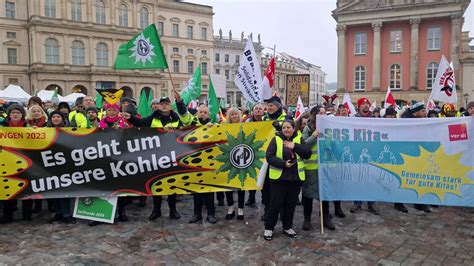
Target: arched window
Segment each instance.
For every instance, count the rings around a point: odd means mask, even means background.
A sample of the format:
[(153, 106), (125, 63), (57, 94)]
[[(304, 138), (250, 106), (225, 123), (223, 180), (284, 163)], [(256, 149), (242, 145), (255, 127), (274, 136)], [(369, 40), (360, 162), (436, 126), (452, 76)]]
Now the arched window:
[(400, 90), (401, 88), (401, 82), (402, 78), (401, 71), (401, 66), (398, 64), (394, 64), (390, 66), (389, 77), (390, 83), (389, 85), (392, 90)]
[(146, 7), (142, 7), (140, 11), (140, 27), (143, 29), (147, 27), (149, 23), (149, 13), (147, 8)]
[(59, 64), (59, 44), (57, 40), (53, 38), (48, 38), (45, 42), (45, 63), (48, 64)]
[(72, 44), (71, 49), (72, 47), (72, 64), (75, 65), (85, 65), (85, 50), (84, 45), (82, 42), (78, 41), (73, 41)]
[(45, 12), (45, 16), (51, 18), (55, 18), (56, 16), (56, 0), (45, 0), (44, 4)]
[(426, 71), (426, 88), (428, 89), (432, 89), (438, 69), (438, 64), (434, 62), (432, 62), (428, 64)]
[(128, 27), (128, 9), (126, 5), (122, 4), (119, 8), (119, 26), (122, 27)]
[(355, 69), (354, 80), (355, 81), (354, 86), (354, 90), (359, 91), (365, 90), (366, 84), (366, 72), (365, 67), (361, 66), (357, 66)]
[(96, 3), (96, 23), (99, 24), (106, 24), (105, 6), (105, 4), (103, 0), (97, 0)]
[(81, 21), (82, 19), (81, 0), (71, 0), (71, 19), (75, 21)]
[(96, 47), (96, 53), (97, 65), (100, 66), (107, 66), (109, 65), (108, 60), (108, 48), (106, 44), (104, 43), (98, 43)]

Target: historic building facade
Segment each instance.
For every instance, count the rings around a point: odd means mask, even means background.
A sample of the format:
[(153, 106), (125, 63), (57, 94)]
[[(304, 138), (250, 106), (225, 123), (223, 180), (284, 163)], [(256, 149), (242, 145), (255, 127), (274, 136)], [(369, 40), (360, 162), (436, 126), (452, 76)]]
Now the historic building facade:
[[(124, 88), (126, 95), (137, 97), (143, 89), (154, 92), (155, 97), (172, 94), (173, 85), (178, 89), (182, 88), (200, 63), (204, 74), (208, 73), (214, 67), (210, 57), (213, 53), (213, 14), (212, 7), (168, 0), (134, 0), (130, 1), (114, 0), (0, 0), (0, 34), (2, 41), (0, 52), (0, 88), (6, 87), (10, 83), (19, 85), (31, 93), (38, 90), (59, 88), (61, 94), (68, 94), (74, 91), (95, 94), (95, 88), (100, 87)], [(160, 35), (169, 67), (172, 73), (173, 84), (166, 71), (154, 70), (140, 70), (116, 71), (113, 67), (118, 47), (127, 42), (135, 35), (151, 23), (155, 23)], [(209, 81), (206, 75), (203, 75), (203, 94), (206, 94)]]
[(336, 8), (333, 12), (333, 16), (337, 22), (338, 48), (338, 93), (351, 92), (353, 99), (364, 96), (380, 103), (384, 100), (387, 88), (390, 87), (396, 99), (400, 101), (421, 100), (427, 101), (436, 73), (440, 59), (444, 55), (454, 63), (457, 82), (459, 87), (463, 89), (463, 72), (460, 64), (463, 15), (471, 0), (383, 0), (379, 1), (359, 0), (338, 0)]
[[(234, 82), (235, 74), (240, 64), (240, 60), (246, 45), (247, 40), (247, 36), (244, 36), (244, 32), (241, 32), (239, 36), (233, 36), (232, 31), (229, 31), (228, 36), (223, 36), (222, 30), (220, 28), (219, 34), (214, 36), (214, 73), (225, 77), (226, 82), (227, 104), (234, 105), (243, 106), (243, 102), (244, 102), (242, 94)], [(262, 49), (260, 35), (257, 36), (258, 41), (253, 43), (257, 54), (260, 61)], [(254, 39), (253, 38), (253, 34), (249, 35)]]

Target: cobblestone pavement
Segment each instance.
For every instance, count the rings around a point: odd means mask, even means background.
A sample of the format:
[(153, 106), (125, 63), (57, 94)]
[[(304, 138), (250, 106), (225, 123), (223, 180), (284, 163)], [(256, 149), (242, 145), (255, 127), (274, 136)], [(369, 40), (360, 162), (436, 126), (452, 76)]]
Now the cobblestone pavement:
[(391, 204), (377, 204), (382, 214), (376, 217), (365, 210), (356, 214), (349, 213), (350, 203), (342, 204), (347, 216), (345, 219), (333, 218), (337, 227), (336, 231), (327, 231), (322, 236), (319, 230), (319, 204), (315, 202), (313, 214), (313, 231), (301, 231), (303, 219), (302, 206), (297, 206), (295, 217), (295, 229), (299, 235), (297, 239), (291, 239), (282, 235), (281, 223), (276, 229), (273, 241), (268, 242), (262, 238), (263, 226), (260, 217), (263, 211), (262, 207), (251, 208), (245, 207), (245, 221), (225, 220), (226, 207), (217, 207), (218, 224), (213, 225), (206, 222), (198, 224), (187, 224), (192, 214), (192, 197), (185, 195), (177, 205), (182, 217), (180, 221), (172, 221), (167, 217), (168, 209), (165, 203), (162, 209), (164, 215), (153, 222), (147, 220), (152, 205), (150, 200), (145, 208), (140, 208), (134, 204), (126, 206), (130, 222), (89, 227), (85, 221), (79, 221), (76, 225), (54, 224), (46, 224), (51, 215), (45, 210), (30, 222), (21, 221), (8, 225), (0, 225), (0, 264), (83, 264), (87, 265), (102, 264), (124, 265), (139, 264), (153, 265), (158, 264), (231, 264), (235, 265), (250, 264), (305, 264), (406, 265), (410, 264), (435, 265), (474, 265), (474, 210), (470, 208), (442, 207), (433, 209), (433, 213), (427, 214), (417, 211), (410, 206), (408, 215), (394, 211)]

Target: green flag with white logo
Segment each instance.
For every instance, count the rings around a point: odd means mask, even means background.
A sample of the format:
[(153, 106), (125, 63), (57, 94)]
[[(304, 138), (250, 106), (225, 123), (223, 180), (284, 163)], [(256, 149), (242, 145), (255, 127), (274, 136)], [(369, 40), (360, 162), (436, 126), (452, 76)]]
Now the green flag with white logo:
[(218, 116), (220, 109), (219, 102), (217, 98), (216, 94), (211, 78), (209, 78), (210, 83), (209, 87), (208, 100), (209, 112), (211, 120), (213, 123), (217, 123), (218, 121)]
[(191, 101), (198, 99), (201, 93), (201, 86), (202, 82), (201, 77), (201, 68), (199, 65), (192, 77), (188, 81), (185, 87), (181, 90), (180, 94), (182, 99), (183, 99), (185, 105), (188, 106)]
[(151, 24), (142, 32), (133, 37), (128, 43), (123, 44), (119, 47), (118, 54), (115, 61), (115, 69), (167, 69), (168, 66), (155, 24)]

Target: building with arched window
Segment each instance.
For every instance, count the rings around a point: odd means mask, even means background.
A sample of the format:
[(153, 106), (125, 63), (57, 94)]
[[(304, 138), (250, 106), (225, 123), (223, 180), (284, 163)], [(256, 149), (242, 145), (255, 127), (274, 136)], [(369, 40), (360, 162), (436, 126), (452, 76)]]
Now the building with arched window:
[[(125, 88), (127, 95), (137, 98), (144, 87), (156, 97), (163, 95), (172, 95), (173, 85), (178, 90), (182, 89), (191, 76), (187, 70), (188, 62), (193, 62), (193, 70), (201, 61), (209, 70), (214, 68), (210, 57), (213, 53), (213, 7), (168, 0), (138, 0), (134, 1), (112, 0), (69, 0), (65, 1), (53, 0), (9, 0), (8, 10), (0, 9), (0, 35), (2, 39), (0, 46), (0, 90), (10, 84), (17, 84), (32, 94), (37, 91), (47, 88), (59, 88), (61, 93), (68, 94), (74, 91), (81, 91), (94, 95), (96, 87), (115, 88)], [(168, 74), (161, 70), (116, 71), (113, 67), (119, 46), (129, 41), (135, 35), (152, 23), (156, 24), (169, 66), (176, 66), (172, 84)], [(196, 33), (193, 38), (185, 38), (187, 25), (193, 26)], [(207, 75), (203, 75), (203, 95), (206, 95), (209, 82)], [(174, 26), (182, 29), (177, 36), (172, 35)]]
[[(383, 102), (385, 97), (387, 88), (391, 89), (393, 94), (396, 99), (407, 101), (414, 100), (427, 102), (440, 60), (443, 54), (454, 63), (457, 85), (463, 90), (464, 62), (474, 65), (471, 59), (462, 60), (464, 47), (461, 41), (462, 35), (463, 16), (470, 2), (469, 0), (452, 0), (438, 1), (426, 0), (408, 1), (404, 0), (376, 1), (362, 0), (358, 1), (346, 0), (337, 0), (337, 8), (331, 13), (337, 22), (338, 50), (338, 93), (351, 92), (353, 101), (360, 97), (366, 97), (379, 103)], [(464, 94), (459, 90), (458, 95)], [(458, 96), (460, 104), (462, 98)], [(474, 75), (470, 71), (469, 76)], [(364, 72), (360, 71), (362, 66)]]

